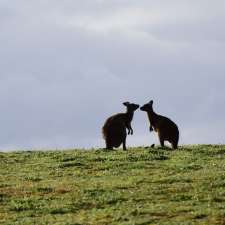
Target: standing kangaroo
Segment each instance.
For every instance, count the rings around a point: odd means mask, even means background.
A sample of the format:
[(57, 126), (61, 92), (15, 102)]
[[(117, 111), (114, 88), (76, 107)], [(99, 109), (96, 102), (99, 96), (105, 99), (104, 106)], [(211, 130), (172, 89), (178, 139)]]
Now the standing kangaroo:
[(158, 133), (158, 135), (161, 147), (164, 147), (164, 141), (167, 141), (171, 143), (173, 149), (177, 149), (178, 145), (179, 137), (179, 131), (177, 126), (173, 121), (166, 117), (156, 114), (153, 109), (153, 101), (151, 100), (150, 102), (144, 105), (139, 109), (147, 112), (150, 124), (150, 132), (154, 130), (154, 131)]
[(128, 129), (128, 136), (129, 134), (133, 135), (133, 130), (131, 126), (131, 122), (133, 118), (134, 112), (135, 110), (139, 108), (139, 105), (127, 102), (124, 102), (123, 105), (125, 105), (127, 109), (126, 113), (120, 113), (112, 116), (107, 119), (102, 129), (103, 137), (105, 139), (106, 145), (106, 149), (113, 149), (113, 147), (119, 147), (122, 143), (123, 145), (123, 150), (126, 150), (126, 140), (127, 134), (126, 129)]

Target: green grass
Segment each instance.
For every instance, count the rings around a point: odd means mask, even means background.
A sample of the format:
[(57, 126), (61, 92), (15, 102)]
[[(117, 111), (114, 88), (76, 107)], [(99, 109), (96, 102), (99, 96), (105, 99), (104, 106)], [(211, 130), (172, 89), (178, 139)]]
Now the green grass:
[(166, 149), (132, 148), (125, 152), (121, 150), (113, 151), (97, 150), (89, 151), (75, 150), (61, 151), (0, 153), (0, 224), (19, 224), (23, 225), (30, 224), (47, 224), (70, 225), (93, 224), (99, 225), (118, 224), (122, 225), (173, 224), (225, 224), (225, 146), (199, 145), (195, 146), (185, 146), (175, 151)]

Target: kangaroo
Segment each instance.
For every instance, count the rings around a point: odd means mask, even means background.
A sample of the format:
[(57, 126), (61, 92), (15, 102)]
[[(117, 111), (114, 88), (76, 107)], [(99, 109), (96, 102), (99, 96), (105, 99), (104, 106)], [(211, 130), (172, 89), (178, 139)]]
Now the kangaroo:
[(156, 114), (153, 109), (153, 100), (150, 101), (150, 102), (144, 105), (139, 109), (142, 111), (148, 112), (147, 113), (150, 124), (150, 132), (154, 130), (154, 131), (158, 133), (158, 135), (161, 147), (164, 147), (164, 141), (167, 141), (171, 143), (173, 149), (177, 149), (178, 145), (179, 137), (179, 131), (177, 126), (173, 121), (166, 117)]
[(128, 129), (128, 135), (133, 135), (133, 130), (131, 126), (131, 122), (133, 118), (134, 112), (136, 110), (139, 108), (139, 105), (133, 103), (125, 102), (123, 104), (127, 109), (126, 113), (119, 113), (112, 116), (107, 119), (102, 129), (103, 137), (105, 139), (106, 145), (106, 149), (112, 150), (114, 146), (116, 148), (123, 144), (123, 150), (126, 150), (126, 140), (127, 134), (126, 129)]

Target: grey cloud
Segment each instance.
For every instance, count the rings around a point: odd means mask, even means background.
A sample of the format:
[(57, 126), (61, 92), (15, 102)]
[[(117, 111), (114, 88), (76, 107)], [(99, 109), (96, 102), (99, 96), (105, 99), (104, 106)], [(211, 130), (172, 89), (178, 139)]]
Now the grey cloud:
[[(225, 110), (223, 105), (225, 101), (223, 84), (225, 80), (224, 73), (224, 32), (221, 28), (224, 18), (221, 9), (223, 2), (200, 1), (196, 2), (184, 1), (184, 5), (177, 1), (168, 2), (162, 1), (63, 1), (41, 1), (35, 2), (19, 1), (14, 4), (4, 1), (4, 8), (8, 8), (4, 16), (4, 24), (1, 28), (0, 43), (1, 48), (0, 57), (0, 98), (2, 115), (0, 121), (2, 129), (0, 145), (0, 149), (20, 148), (79, 147), (105, 146), (101, 136), (101, 127), (108, 116), (124, 110), (121, 103), (128, 100), (143, 104), (151, 99), (155, 100), (155, 110), (174, 119), (179, 125), (182, 134), (181, 143), (187, 143), (209, 142), (216, 143), (224, 142), (224, 125), (223, 121)], [(148, 125), (146, 115), (138, 111), (135, 115), (133, 123), (135, 136), (129, 137), (128, 144), (133, 145), (149, 144), (157, 141), (154, 135), (148, 133)], [(192, 14), (187, 11), (195, 8)]]

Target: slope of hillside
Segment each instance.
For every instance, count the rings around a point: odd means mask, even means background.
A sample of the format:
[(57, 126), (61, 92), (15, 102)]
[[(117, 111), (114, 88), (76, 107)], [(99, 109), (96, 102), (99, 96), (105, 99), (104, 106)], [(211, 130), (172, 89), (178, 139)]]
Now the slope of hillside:
[(126, 225), (137, 224), (141, 225), (154, 224), (225, 224), (225, 146), (199, 145), (197, 146), (185, 146), (176, 151), (146, 148), (133, 148), (125, 152), (121, 150), (107, 152), (103, 150), (84, 151), (78, 150), (35, 152), (24, 152), (0, 153), (0, 224), (36, 224), (40, 225), (45, 224), (71, 225), (88, 224), (102, 225), (107, 224), (122, 224)]

